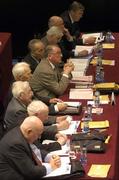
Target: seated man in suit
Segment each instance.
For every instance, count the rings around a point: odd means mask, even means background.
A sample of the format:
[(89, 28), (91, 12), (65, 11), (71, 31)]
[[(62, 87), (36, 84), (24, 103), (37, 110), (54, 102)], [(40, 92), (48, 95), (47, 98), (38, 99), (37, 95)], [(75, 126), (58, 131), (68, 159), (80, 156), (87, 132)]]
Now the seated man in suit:
[[(4, 121), (6, 125), (7, 130), (8, 130), (18, 125), (22, 122), (24, 118), (28, 116), (27, 111), (27, 107), (32, 100), (33, 94), (33, 93), (28, 82), (26, 81), (17, 81), (13, 83), (12, 91), (13, 97), (9, 103), (5, 114)], [(57, 117), (53, 116), (52, 117), (47, 119), (49, 119), (49, 121), (56, 123), (57, 121), (59, 124), (53, 126), (49, 126), (49, 129), (48, 129), (51, 133), (55, 134), (59, 131), (57, 130), (66, 129), (69, 127), (69, 123), (66, 120), (66, 116)], [(42, 102), (41, 105), (42, 107)], [(47, 105), (46, 107), (48, 108)], [(52, 118), (52, 121), (51, 120)]]
[(62, 55), (61, 50), (58, 46), (54, 45), (50, 45), (46, 47), (45, 55), (45, 59), (43, 59), (37, 67), (33, 74), (33, 75), (30, 81), (30, 84), (33, 90), (37, 96), (47, 96), (51, 98), (60, 96), (61, 95), (62, 95), (68, 86), (71, 78), (71, 72), (73, 71), (74, 67), (75, 66), (71, 63), (68, 63), (64, 64), (63, 71), (61, 72), (58, 67), (59, 63), (61, 63)]
[(26, 62), (30, 65), (30, 66), (32, 73), (33, 73), (35, 69), (41, 60), (44, 56), (44, 47), (45, 49), (44, 44), (39, 40), (41, 39), (34, 39), (30, 40), (28, 44), (29, 54), (25, 56), (25, 58), (21, 61)]
[[(43, 140), (48, 138), (48, 132), (50, 137), (51, 137), (51, 131), (54, 131), (54, 124), (57, 124), (57, 130), (60, 131), (58, 130), (63, 130), (63, 127), (65, 130), (66, 126), (67, 123), (67, 127), (70, 125), (69, 124), (68, 122), (66, 123), (63, 118), (62, 117), (62, 116), (56, 119), (52, 119), (52, 117), (50, 118), (51, 120), (48, 119), (48, 115), (49, 111), (48, 107), (42, 102), (37, 100), (33, 100), (27, 107), (27, 112), (29, 116), (36, 116), (41, 119), (44, 125), (45, 125), (45, 129), (47, 129), (47, 132), (45, 136), (45, 130), (44, 133)], [(59, 136), (59, 133), (55, 135), (55, 138), (60, 137), (58, 138), (62, 138), (62, 135)], [(49, 127), (50, 125), (50, 131), (49, 129), (48, 125)], [(62, 145), (60, 141), (59, 143)], [(64, 137), (64, 134), (63, 137), (65, 138), (67, 137)], [(59, 122), (63, 121), (62, 122), (62, 123)], [(58, 143), (58, 140), (57, 141)]]
[(40, 151), (33, 143), (40, 137), (42, 133), (44, 128), (41, 120), (35, 116), (31, 116), (26, 118), (19, 127), (16, 127), (8, 132), (2, 139), (0, 142), (0, 179), (3, 180), (17, 180), (15, 179), (21, 180), (25, 180), (29, 179), (34, 180), (38, 180), (42, 177), (48, 174), (59, 167), (60, 167), (61, 163), (60, 157), (56, 155), (50, 158), (49, 157), (49, 162), (45, 162), (46, 159), (47, 161), (46, 152)]
[(85, 50), (81, 51), (77, 54), (76, 55), (74, 49), (76, 45), (76, 41), (74, 40), (72, 35), (71, 35), (69, 31), (65, 26), (63, 20), (60, 16), (51, 16), (48, 21), (48, 27), (51, 28), (52, 26), (56, 26), (57, 27), (62, 31), (63, 35), (63, 36), (59, 42), (60, 43), (58, 43), (61, 49), (63, 57), (62, 58), (64, 62), (66, 62), (68, 58), (73, 57), (75, 56), (80, 57), (88, 55), (88, 54), (87, 50)]
[[(13, 76), (15, 81), (28, 81), (30, 80), (32, 76), (30, 66), (28, 63), (24, 62), (21, 62), (17, 63), (13, 66), (12, 71)], [(56, 98), (51, 98), (53, 99), (46, 97), (39, 97), (39, 100), (43, 101), (43, 102), (49, 106), (49, 114), (53, 114), (51, 115), (57, 114), (57, 112), (61, 111), (66, 109), (66, 104), (64, 104), (61, 100)], [(6, 109), (8, 104), (12, 98), (12, 92), (11, 87), (10, 87), (8, 95), (6, 98), (6, 100), (4, 104), (6, 108), (4, 109)], [(61, 102), (61, 104), (56, 104), (57, 102)], [(34, 98), (36, 98), (35, 95)]]
[(68, 29), (73, 38), (76, 42), (76, 44), (94, 44), (95, 40), (95, 37), (90, 37), (84, 40), (86, 41), (83, 41), (80, 37), (79, 39), (80, 35), (80, 31), (79, 22), (83, 15), (85, 7), (84, 9), (84, 7), (80, 2), (74, 1), (74, 3), (73, 1), (71, 5), (70, 3), (69, 9), (61, 14), (61, 16), (64, 22), (65, 27)]

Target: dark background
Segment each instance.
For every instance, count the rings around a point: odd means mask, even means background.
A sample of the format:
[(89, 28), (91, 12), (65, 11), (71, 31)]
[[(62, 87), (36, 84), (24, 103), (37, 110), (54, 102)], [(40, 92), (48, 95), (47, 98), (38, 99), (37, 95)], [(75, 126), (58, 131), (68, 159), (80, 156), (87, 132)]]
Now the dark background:
[[(49, 17), (53, 15), (58, 15), (68, 7), (68, 5), (73, 1), (71, 0), (0, 0), (0, 31), (3, 32), (11, 32), (12, 34), (13, 59), (14, 58), (19, 58), (24, 56), (27, 52), (27, 45), (28, 41), (34, 37), (34, 34), (42, 34), (47, 28), (47, 22)], [(106, 31), (109, 29), (114, 32), (118, 32), (119, 30), (119, 17), (118, 8), (119, 10), (117, 3), (119, 1), (113, 0), (80, 0), (80, 1), (85, 7), (85, 12), (83, 17), (80, 22), (80, 25), (81, 31), (85, 32)]]

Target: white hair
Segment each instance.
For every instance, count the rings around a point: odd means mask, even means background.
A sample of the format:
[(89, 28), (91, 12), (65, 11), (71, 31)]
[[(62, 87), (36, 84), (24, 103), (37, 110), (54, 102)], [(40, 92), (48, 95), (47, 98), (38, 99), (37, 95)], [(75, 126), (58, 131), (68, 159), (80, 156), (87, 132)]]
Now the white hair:
[(21, 93), (25, 92), (28, 88), (30, 88), (29, 82), (27, 81), (17, 81), (13, 83), (12, 86), (12, 91), (13, 97), (18, 98), (20, 97)]
[(33, 100), (27, 107), (27, 111), (29, 116), (32, 116), (38, 114), (36, 113), (41, 113), (45, 111), (48, 111), (48, 106), (44, 103), (41, 101), (37, 100)]
[(59, 36), (63, 36), (63, 34), (59, 27), (55, 26), (52, 26), (52, 28), (51, 26), (47, 32), (47, 35), (51, 36), (54, 35)]
[(30, 69), (30, 65), (28, 63), (24, 62), (18, 62), (20, 63), (16, 63), (13, 67), (12, 69), (12, 73), (13, 75), (15, 80), (18, 78), (16, 77), (20, 77), (23, 76), (25, 71), (29, 69)]

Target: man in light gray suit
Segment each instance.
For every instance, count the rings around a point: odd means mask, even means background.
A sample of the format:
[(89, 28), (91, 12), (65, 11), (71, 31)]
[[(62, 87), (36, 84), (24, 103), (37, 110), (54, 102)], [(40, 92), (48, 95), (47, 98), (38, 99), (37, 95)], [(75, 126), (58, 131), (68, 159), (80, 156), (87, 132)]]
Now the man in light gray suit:
[(46, 53), (45, 51), (46, 58), (41, 60), (40, 64), (37, 67), (30, 81), (30, 84), (36, 96), (47, 96), (51, 98), (56, 97), (57, 97), (63, 94), (66, 89), (67, 88), (71, 78), (71, 72), (74, 68), (74, 65), (70, 62), (66, 63), (63, 68), (63, 71), (61, 72), (58, 67), (58, 65), (61, 61), (62, 54), (61, 53), (61, 49), (56, 45), (50, 45), (46, 47)]

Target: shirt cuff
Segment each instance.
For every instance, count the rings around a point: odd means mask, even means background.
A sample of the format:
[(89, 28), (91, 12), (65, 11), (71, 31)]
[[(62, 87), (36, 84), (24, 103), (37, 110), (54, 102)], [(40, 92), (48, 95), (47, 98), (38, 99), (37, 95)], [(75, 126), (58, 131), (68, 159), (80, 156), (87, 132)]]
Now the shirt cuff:
[(68, 78), (70, 77), (66, 74), (63, 74), (64, 77)]
[(54, 105), (55, 112), (59, 112), (57, 105), (58, 104)]
[(48, 163), (42, 163), (43, 167), (44, 165), (46, 169), (46, 175), (52, 172), (54, 170), (50, 167), (52, 166)]

